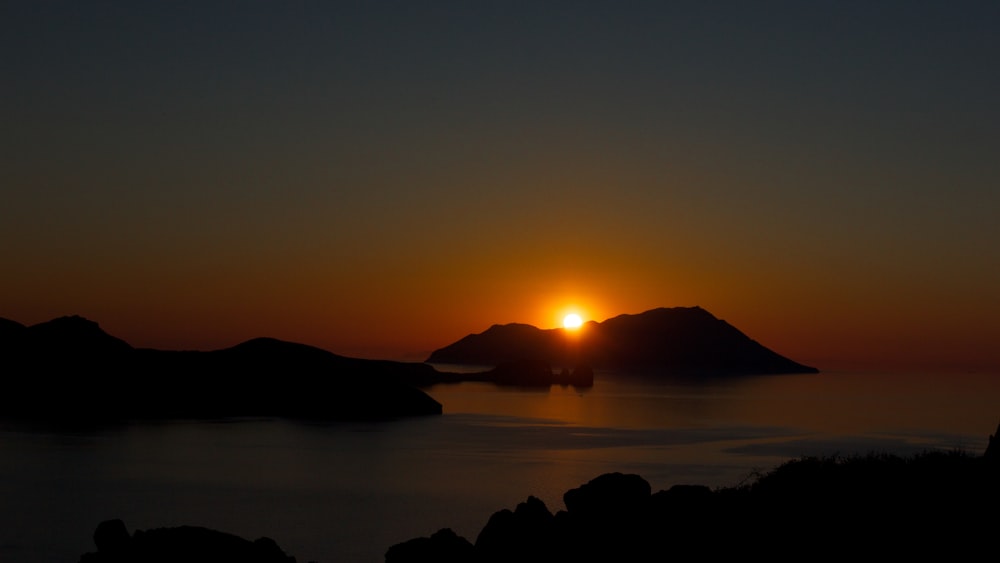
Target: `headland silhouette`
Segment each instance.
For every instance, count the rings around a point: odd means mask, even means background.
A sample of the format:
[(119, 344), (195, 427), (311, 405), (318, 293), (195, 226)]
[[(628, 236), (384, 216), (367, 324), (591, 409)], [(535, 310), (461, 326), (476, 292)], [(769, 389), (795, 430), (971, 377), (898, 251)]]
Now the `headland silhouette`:
[(103, 331), (97, 323), (79, 316), (66, 316), (28, 327), (6, 319), (0, 321), (0, 353), (7, 360), (7, 388), (2, 401), (3, 416), (65, 422), (108, 421), (157, 418), (213, 418), (267, 416), (329, 420), (385, 419), (398, 417), (442, 414), (442, 405), (406, 380), (419, 380), (435, 369), (424, 364), (348, 358), (311, 346), (268, 338), (255, 338), (229, 348), (210, 351), (172, 351), (133, 347), (126, 342)]

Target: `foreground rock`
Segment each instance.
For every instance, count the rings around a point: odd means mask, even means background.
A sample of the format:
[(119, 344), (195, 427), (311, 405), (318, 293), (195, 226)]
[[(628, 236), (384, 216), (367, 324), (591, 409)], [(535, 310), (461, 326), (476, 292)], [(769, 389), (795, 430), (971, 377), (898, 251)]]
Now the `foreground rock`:
[(473, 543), (446, 528), (433, 535), (393, 545), (386, 551), (385, 562), (461, 561), (468, 562), (637, 561), (758, 559), (785, 561), (850, 559), (883, 560), (978, 558), (993, 551), (992, 539), (1000, 522), (1000, 461), (992, 435), (988, 451), (979, 457), (957, 452), (929, 452), (909, 458), (877, 454), (847, 458), (805, 458), (787, 463), (747, 484), (714, 490), (698, 485), (679, 485), (652, 494), (649, 483), (636, 474), (607, 473), (563, 494), (565, 509), (552, 513), (540, 499), (530, 496), (513, 510), (504, 509), (494, 513)]
[(83, 554), (78, 563), (297, 563), (293, 556), (286, 555), (274, 540), (265, 537), (252, 541), (227, 533), (196, 526), (186, 526), (139, 530), (130, 536), (123, 521), (116, 519), (100, 523), (94, 534), (94, 541), (98, 551)]

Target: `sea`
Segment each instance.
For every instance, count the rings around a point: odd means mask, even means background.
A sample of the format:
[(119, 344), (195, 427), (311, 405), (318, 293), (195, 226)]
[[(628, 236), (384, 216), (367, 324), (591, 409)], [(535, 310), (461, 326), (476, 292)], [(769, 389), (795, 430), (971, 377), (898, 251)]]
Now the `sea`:
[(7, 563), (76, 563), (84, 553), (94, 551), (93, 530), (103, 520), (121, 518), (130, 531), (185, 525), (203, 526), (252, 539), (269, 536), (300, 563), (381, 563), (389, 546), (449, 528), (473, 542), (494, 511), (513, 509), (531, 495), (541, 499), (553, 513), (564, 508), (562, 494), (606, 472), (638, 473), (657, 491), (682, 483), (726, 488), (748, 482), (787, 461), (809, 456), (910, 455), (934, 449), (982, 454), (1000, 422), (1000, 373), (896, 373), (853, 371), (699, 379), (659, 379), (598, 371), (593, 388), (555, 387), (526, 389), (471, 382), (432, 386), (426, 391), (443, 405), (443, 415), (377, 422), (313, 423), (267, 418), (146, 422), (71, 429), (40, 424), (0, 423), (0, 561)]

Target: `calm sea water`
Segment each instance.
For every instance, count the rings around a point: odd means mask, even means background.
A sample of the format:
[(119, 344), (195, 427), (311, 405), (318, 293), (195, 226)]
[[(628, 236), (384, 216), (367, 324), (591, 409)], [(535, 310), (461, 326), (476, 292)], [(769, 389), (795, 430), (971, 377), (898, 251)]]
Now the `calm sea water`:
[(188, 421), (140, 424), (78, 432), (0, 425), (0, 560), (6, 563), (75, 563), (82, 553), (93, 550), (92, 530), (103, 519), (122, 518), (130, 530), (189, 524), (219, 529), (251, 539), (270, 536), (299, 561), (380, 563), (388, 546), (449, 527), (472, 541), (494, 511), (514, 507), (530, 495), (540, 497), (553, 512), (562, 508), (562, 493), (603, 473), (617, 471), (641, 474), (657, 491), (678, 483), (730, 486), (790, 459), (811, 455), (846, 455), (887, 452), (905, 455), (933, 448), (981, 453), (1000, 422), (1000, 374), (896, 374), (847, 372), (738, 378), (699, 383), (683, 382), (655, 383), (598, 373), (593, 389), (524, 390), (472, 383), (434, 386), (428, 392), (444, 405), (444, 416), (361, 424), (302, 424), (283, 420), (255, 419), (220, 422)]

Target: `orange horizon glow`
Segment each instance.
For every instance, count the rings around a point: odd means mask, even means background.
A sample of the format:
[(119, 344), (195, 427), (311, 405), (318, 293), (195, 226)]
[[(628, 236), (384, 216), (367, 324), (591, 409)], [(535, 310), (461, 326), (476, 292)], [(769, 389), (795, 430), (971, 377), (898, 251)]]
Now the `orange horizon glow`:
[(657, 307), (700, 306), (775, 352), (825, 372), (869, 370), (975, 372), (1000, 370), (1000, 354), (991, 345), (998, 333), (980, 323), (975, 339), (956, 322), (929, 330), (915, 312), (906, 317), (884, 315), (871, 317), (861, 324), (829, 314), (828, 310), (762, 308), (730, 300), (719, 303), (706, 299), (699, 303), (613, 301), (608, 299), (574, 300), (568, 306), (556, 299), (523, 300), (520, 306), (507, 306), (513, 299), (491, 299), (476, 306), (471, 300), (459, 308), (446, 308), (441, 301), (412, 306), (396, 300), (390, 310), (362, 300), (355, 307), (321, 308), (306, 294), (301, 301), (262, 301), (254, 308), (184, 307), (169, 301), (146, 301), (142, 307), (50, 307), (39, 313), (13, 307), (0, 316), (28, 325), (47, 321), (59, 316), (77, 314), (99, 323), (102, 329), (136, 347), (196, 350), (212, 350), (232, 346), (251, 338), (264, 336), (316, 346), (337, 354), (356, 357), (421, 362), (434, 351), (466, 336), (484, 331), (494, 324), (525, 323), (544, 329), (563, 328), (562, 319), (574, 312), (582, 317), (584, 330), (589, 322), (603, 322), (620, 314), (638, 314)]

